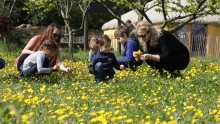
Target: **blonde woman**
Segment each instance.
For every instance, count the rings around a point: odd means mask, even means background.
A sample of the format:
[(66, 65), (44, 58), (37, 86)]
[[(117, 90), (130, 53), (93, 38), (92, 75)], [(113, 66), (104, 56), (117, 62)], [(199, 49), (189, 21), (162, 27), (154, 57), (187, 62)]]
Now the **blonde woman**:
[(163, 30), (157, 29), (151, 25), (151, 24), (146, 21), (141, 21), (137, 23), (137, 28), (136, 32), (144, 52), (144, 54), (138, 54), (138, 52), (133, 52), (133, 56), (135, 57), (139, 64), (138, 65), (142, 64), (143, 61), (146, 61), (148, 65), (150, 65), (152, 68), (157, 69), (163, 74), (164, 69), (170, 72), (174, 77), (181, 76), (180, 71), (178, 70), (182, 70), (185, 69), (188, 65), (190, 59), (189, 54), (189, 52), (185, 45), (180, 42), (177, 38), (167, 31)]

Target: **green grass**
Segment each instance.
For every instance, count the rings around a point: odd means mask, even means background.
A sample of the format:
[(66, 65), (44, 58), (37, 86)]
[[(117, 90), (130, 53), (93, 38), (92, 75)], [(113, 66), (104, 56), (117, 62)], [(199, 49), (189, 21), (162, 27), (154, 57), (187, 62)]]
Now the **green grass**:
[[(65, 53), (61, 54), (65, 64), (73, 69), (72, 75), (61, 72), (51, 74), (40, 77), (21, 78), (16, 70), (14, 61), (21, 49), (7, 51), (0, 49), (0, 56), (7, 61), (7, 65), (4, 69), (0, 70), (0, 123), (34, 123), (32, 124), (45, 123), (51, 124), (58, 123), (144, 123), (178, 123), (182, 124), (195, 123), (210, 123), (214, 124), (220, 123), (220, 67), (218, 58), (191, 58), (190, 64), (186, 70), (182, 71), (184, 78), (178, 78), (162, 77), (155, 71), (150, 68), (146, 65), (140, 66), (136, 72), (129, 71), (129, 70), (116, 73), (114, 81), (110, 83), (98, 83), (94, 81), (94, 76), (89, 74), (87, 67), (88, 52), (78, 52), (73, 54), (75, 61), (70, 61), (66, 59)], [(117, 53), (115, 53), (117, 57), (121, 56)]]

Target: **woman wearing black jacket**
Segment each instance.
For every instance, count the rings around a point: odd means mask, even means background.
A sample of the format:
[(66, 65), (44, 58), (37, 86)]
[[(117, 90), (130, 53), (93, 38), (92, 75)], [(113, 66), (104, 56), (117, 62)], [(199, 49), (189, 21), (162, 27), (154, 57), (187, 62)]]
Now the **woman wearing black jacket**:
[(188, 66), (190, 57), (189, 56), (189, 52), (185, 45), (180, 42), (177, 38), (170, 33), (164, 30), (160, 30), (155, 28), (150, 24), (146, 21), (139, 21), (137, 25), (137, 36), (141, 39), (139, 40), (144, 52), (144, 54), (138, 54), (138, 52), (134, 52), (133, 55), (136, 59), (138, 61), (139, 65), (144, 61), (146, 61), (148, 65), (150, 65), (152, 68), (157, 69), (162, 73), (164, 69), (168, 71), (174, 76), (178, 76), (180, 75), (180, 71), (178, 70), (182, 70), (184, 69)]

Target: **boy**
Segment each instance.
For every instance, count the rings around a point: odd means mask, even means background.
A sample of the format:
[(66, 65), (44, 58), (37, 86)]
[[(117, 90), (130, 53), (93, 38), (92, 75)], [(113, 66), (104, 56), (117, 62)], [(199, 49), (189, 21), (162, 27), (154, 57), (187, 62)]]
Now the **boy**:
[(120, 70), (124, 69), (124, 65), (119, 65), (119, 64), (114, 54), (110, 52), (110, 49), (111, 41), (107, 35), (105, 35), (100, 38), (98, 38), (98, 41), (100, 45), (99, 48), (100, 51), (95, 55), (92, 61), (94, 67), (93, 67), (95, 71), (95, 77), (97, 82), (112, 80), (114, 76), (115, 72), (113, 68), (116, 68), (117, 70), (122, 69)]
[(114, 35), (117, 40), (124, 46), (124, 51), (121, 58), (118, 59), (118, 62), (125, 65), (125, 67), (130, 67), (131, 69), (131, 70), (135, 71), (135, 67), (136, 63), (135, 58), (133, 56), (133, 52), (138, 51), (139, 47), (139, 43), (138, 38), (134, 37), (135, 36), (130, 37), (130, 29), (127, 27), (121, 26), (115, 31)]
[(25, 60), (22, 66), (21, 75), (22, 77), (26, 77), (34, 75), (37, 72), (41, 74), (48, 74), (54, 71), (57, 71), (58, 69), (58, 65), (53, 66), (55, 67), (50, 68), (49, 65), (50, 62), (49, 61), (50, 59), (48, 58), (51, 58), (57, 55), (58, 51), (58, 46), (56, 42), (55, 41), (47, 40), (46, 41), (45, 40), (41, 46), (40, 51), (35, 52), (28, 56)]

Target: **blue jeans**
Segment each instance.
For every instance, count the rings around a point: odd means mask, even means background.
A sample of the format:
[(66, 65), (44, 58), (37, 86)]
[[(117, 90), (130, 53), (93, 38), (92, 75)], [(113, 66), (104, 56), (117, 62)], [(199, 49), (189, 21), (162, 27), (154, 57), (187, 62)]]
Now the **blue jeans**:
[(5, 66), (5, 60), (1, 58), (0, 59), (0, 69), (3, 69)]
[[(33, 66), (27, 70), (25, 70), (23, 71), (22, 69), (21, 73), (21, 77), (26, 77), (34, 75), (36, 72), (37, 74), (37, 65), (35, 65)], [(43, 68), (48, 68), (49, 66), (49, 58), (45, 57), (45, 58), (43, 62)]]
[[(113, 76), (109, 75), (105, 73), (104, 73), (103, 69), (103, 65), (102, 62), (99, 62), (95, 64), (95, 77), (96, 81), (99, 81), (97, 82), (112, 80), (113, 78)], [(108, 79), (107, 77), (108, 75)]]

